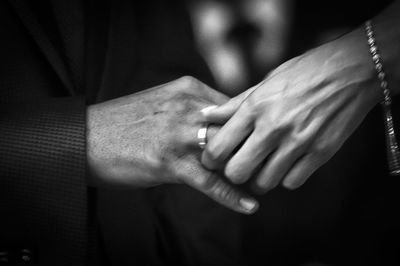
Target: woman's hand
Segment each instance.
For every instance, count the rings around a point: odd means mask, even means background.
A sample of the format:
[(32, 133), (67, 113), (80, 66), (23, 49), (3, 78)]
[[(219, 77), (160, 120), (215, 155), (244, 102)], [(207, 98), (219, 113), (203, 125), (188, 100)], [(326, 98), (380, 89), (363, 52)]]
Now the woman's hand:
[(203, 113), (208, 122), (215, 123), (226, 123), (216, 135), (211, 139), (202, 155), (202, 162), (208, 169), (216, 169), (224, 166), (225, 175), (234, 183), (244, 183), (253, 176), (257, 190), (265, 192), (277, 186), (282, 180), (285, 187), (294, 189), (303, 184), (311, 174), (333, 156), (362, 121), (366, 115), (381, 99), (381, 94), (363, 30), (359, 29), (342, 38), (320, 47), (285, 63), (268, 75), (266, 79), (256, 86), (216, 108), (207, 108)]

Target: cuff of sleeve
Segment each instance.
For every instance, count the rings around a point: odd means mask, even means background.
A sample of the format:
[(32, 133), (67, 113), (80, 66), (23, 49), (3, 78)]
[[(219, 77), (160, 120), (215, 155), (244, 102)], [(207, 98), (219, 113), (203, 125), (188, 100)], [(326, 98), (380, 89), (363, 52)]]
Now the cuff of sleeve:
[(86, 252), (87, 232), (87, 189), (85, 177), (86, 157), (86, 139), (85, 135), (86, 123), (86, 110), (84, 98), (59, 98), (51, 101), (8, 105), (4, 105), (0, 107), (0, 211), (3, 220), (0, 224), (0, 235), (9, 236), (0, 241), (10, 241), (17, 245), (29, 243), (37, 249), (36, 253), (44, 258), (51, 252), (53, 260), (55, 255), (61, 261), (66, 259), (76, 261), (84, 258)]

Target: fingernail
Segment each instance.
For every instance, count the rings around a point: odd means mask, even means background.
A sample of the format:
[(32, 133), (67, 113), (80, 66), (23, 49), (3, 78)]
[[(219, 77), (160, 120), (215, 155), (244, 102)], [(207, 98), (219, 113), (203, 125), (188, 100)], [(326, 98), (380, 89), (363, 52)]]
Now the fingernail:
[(292, 180), (284, 180), (283, 182), (283, 186), (288, 189), (293, 190), (297, 189), (298, 188), (304, 184), (305, 183), (305, 179), (304, 181), (299, 181), (301, 182), (297, 181), (297, 182)]
[(257, 203), (253, 200), (245, 198), (241, 198), (239, 202), (242, 207), (243, 208), (248, 211), (250, 211), (254, 210), (257, 205)]
[(217, 105), (211, 105), (213, 106), (209, 106), (204, 108), (200, 111), (203, 115), (207, 115), (208, 113), (209, 112), (214, 109), (218, 107)]

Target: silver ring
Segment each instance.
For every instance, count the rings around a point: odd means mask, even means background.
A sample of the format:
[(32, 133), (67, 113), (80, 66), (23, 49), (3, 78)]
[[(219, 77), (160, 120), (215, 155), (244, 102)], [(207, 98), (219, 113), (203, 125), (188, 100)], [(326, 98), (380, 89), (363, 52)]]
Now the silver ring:
[(200, 129), (198, 130), (197, 137), (199, 142), (198, 143), (199, 147), (202, 149), (204, 149), (207, 143), (207, 133), (209, 124), (208, 123), (204, 123)]

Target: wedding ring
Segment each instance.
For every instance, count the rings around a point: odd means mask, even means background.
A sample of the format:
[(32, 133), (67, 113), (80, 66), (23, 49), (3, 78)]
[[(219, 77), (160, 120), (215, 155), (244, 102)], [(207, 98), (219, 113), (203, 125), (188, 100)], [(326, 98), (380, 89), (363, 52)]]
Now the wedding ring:
[(198, 130), (197, 137), (199, 142), (198, 143), (199, 147), (202, 149), (204, 149), (207, 143), (207, 133), (209, 124), (208, 123), (204, 123), (200, 129)]

